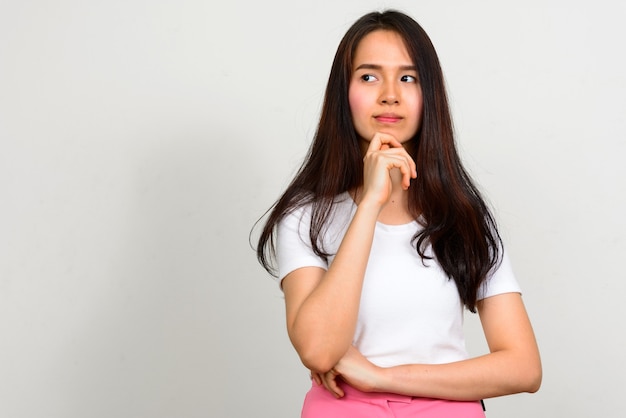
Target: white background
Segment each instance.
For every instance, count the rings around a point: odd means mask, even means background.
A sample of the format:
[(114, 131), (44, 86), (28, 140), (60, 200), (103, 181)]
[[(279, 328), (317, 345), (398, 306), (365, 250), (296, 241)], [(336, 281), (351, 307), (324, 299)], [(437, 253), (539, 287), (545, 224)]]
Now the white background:
[[(282, 294), (257, 263), (247, 238), (252, 226), (280, 193), (300, 163), (313, 134), (331, 61), (341, 36), (356, 18), (368, 11), (393, 5), (415, 17), (430, 35), (440, 55), (449, 88), (459, 145), (464, 161), (494, 207), (538, 337), (544, 364), (544, 383), (539, 393), (487, 400), (488, 417), (620, 417), (626, 369), (624, 336), (626, 169), (626, 60), (624, 54), (626, 3), (619, 1), (396, 1), (270, 1), (130, 0), (88, 1), (0, 0), (0, 417), (92, 418), (127, 417), (297, 417), (309, 381), (286, 337)], [(468, 314), (469, 347), (475, 355), (485, 350), (476, 317)]]

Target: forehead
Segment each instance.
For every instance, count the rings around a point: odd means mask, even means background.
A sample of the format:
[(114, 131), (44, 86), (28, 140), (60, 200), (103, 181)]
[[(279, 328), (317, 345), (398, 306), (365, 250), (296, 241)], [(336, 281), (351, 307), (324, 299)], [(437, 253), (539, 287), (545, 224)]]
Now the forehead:
[(414, 64), (405, 45), (403, 38), (397, 32), (386, 30), (376, 30), (366, 35), (358, 44), (353, 57), (353, 69), (362, 64), (373, 64), (383, 66), (405, 66)]

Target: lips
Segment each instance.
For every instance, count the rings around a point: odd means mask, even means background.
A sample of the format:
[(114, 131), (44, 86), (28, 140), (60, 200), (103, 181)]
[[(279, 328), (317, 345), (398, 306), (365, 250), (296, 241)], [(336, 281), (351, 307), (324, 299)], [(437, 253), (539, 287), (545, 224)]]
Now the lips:
[(385, 113), (374, 116), (374, 117), (378, 122), (383, 123), (396, 123), (403, 119), (402, 118), (402, 117), (396, 114), (392, 113)]

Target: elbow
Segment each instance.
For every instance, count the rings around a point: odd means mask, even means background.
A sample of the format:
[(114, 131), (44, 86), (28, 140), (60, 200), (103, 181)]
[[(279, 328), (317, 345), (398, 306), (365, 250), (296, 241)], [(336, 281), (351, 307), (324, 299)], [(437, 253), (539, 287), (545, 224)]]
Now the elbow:
[(315, 350), (310, 350), (306, 351), (298, 351), (299, 356), (304, 366), (310, 370), (317, 373), (323, 374), (329, 371), (336, 365), (339, 360), (339, 358), (336, 359), (327, 352), (325, 353), (316, 352)]
[(539, 366), (535, 372), (530, 376), (527, 383), (527, 387), (526, 392), (531, 393), (535, 393), (540, 389), (542, 381), (542, 373), (541, 366)]
[(535, 393), (539, 390), (542, 382), (542, 368), (540, 362), (536, 364), (531, 366), (531, 365), (525, 368), (525, 372), (520, 380), (520, 392)]
[(542, 370), (541, 361), (537, 358), (530, 358), (527, 356), (514, 357), (513, 359), (501, 369), (504, 384), (500, 388), (495, 396), (501, 396), (519, 393), (536, 393), (540, 388), (542, 381)]
[(315, 344), (307, 344), (298, 346), (294, 344), (301, 361), (305, 367), (314, 372), (321, 373), (325, 373), (332, 369), (339, 361), (347, 351), (349, 347), (345, 347), (334, 344), (323, 344), (319, 342)]
[(291, 342), (297, 353), (303, 365), (312, 371), (320, 374), (328, 372), (338, 363), (348, 350), (351, 344), (351, 339), (340, 339), (332, 338), (319, 332), (307, 333), (298, 333), (293, 328), (289, 334)]

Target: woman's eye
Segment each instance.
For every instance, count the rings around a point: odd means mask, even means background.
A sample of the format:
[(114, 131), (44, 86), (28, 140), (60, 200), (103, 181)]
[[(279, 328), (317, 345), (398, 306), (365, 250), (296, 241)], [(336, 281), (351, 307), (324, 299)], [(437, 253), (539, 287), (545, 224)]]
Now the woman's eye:
[(377, 80), (376, 77), (370, 74), (365, 74), (361, 76), (361, 79), (366, 82), (372, 82)]
[(416, 77), (409, 75), (405, 75), (401, 77), (401, 81), (404, 82), (415, 82), (417, 81)]

